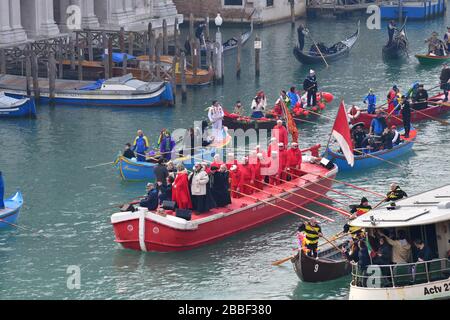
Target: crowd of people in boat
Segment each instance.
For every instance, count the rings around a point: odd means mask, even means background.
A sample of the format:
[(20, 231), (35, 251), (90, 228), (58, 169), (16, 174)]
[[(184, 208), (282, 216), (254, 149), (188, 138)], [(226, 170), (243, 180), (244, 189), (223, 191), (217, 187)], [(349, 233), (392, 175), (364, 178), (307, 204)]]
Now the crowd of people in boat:
[[(173, 201), (173, 207), (179, 209), (192, 210), (198, 213), (205, 213), (214, 208), (220, 208), (228, 206), (233, 198), (241, 198), (255, 193), (267, 186), (275, 186), (287, 183), (298, 176), (302, 176), (302, 153), (297, 143), (293, 142), (289, 147), (287, 130), (280, 120), (273, 132), (273, 136), (267, 150), (263, 150), (259, 145), (249, 155), (238, 160), (233, 153), (228, 154), (225, 162), (220, 154), (215, 155), (212, 163), (205, 162), (200, 159), (195, 163), (193, 171), (189, 172), (182, 164), (175, 165), (172, 161), (166, 162), (164, 158), (160, 158), (157, 165), (153, 168), (156, 182), (148, 185), (148, 195), (141, 201), (140, 205), (152, 211), (156, 210), (167, 201)], [(270, 168), (275, 168), (271, 172)]]
[[(251, 108), (251, 119), (260, 119), (266, 117), (282, 118), (284, 116), (283, 111), (282, 103), (284, 103), (288, 109), (295, 115), (299, 115), (300, 112), (306, 108), (316, 111), (325, 107), (322, 102), (317, 100), (318, 84), (316, 74), (314, 70), (310, 70), (308, 75), (303, 82), (303, 93), (295, 86), (291, 86), (289, 90), (281, 90), (279, 97), (276, 101), (273, 109), (268, 111), (268, 101), (264, 91), (259, 91), (252, 100), (250, 110)], [(240, 100), (235, 102), (233, 113), (237, 115), (244, 116), (245, 111)]]
[[(407, 238), (405, 230), (395, 230), (391, 228), (375, 230), (371, 228), (368, 233), (363, 229), (350, 225), (350, 222), (358, 217), (366, 214), (372, 209), (367, 198), (363, 197), (360, 204), (352, 206), (352, 215), (344, 226), (340, 234), (349, 236), (350, 240), (348, 244), (342, 246), (342, 255), (350, 262), (358, 265), (358, 273), (363, 280), (367, 275), (367, 267), (370, 265), (379, 265), (406, 264), (414, 262), (419, 262), (430, 261), (436, 257), (429, 246), (420, 238), (410, 241)], [(297, 235), (299, 242), (299, 249), (306, 255), (313, 258), (319, 259), (319, 239), (323, 236), (321, 226), (314, 218), (301, 224), (297, 230)], [(407, 197), (408, 195), (402, 190), (398, 184), (392, 183), (389, 191), (386, 195), (385, 202), (389, 202), (391, 206), (395, 206), (395, 202)], [(386, 277), (387, 282), (382, 285), (386, 286), (392, 286), (389, 282), (390, 277)], [(388, 275), (389, 269), (382, 268), (383, 275)], [(366, 281), (362, 281), (358, 285), (366, 286)]]
[(439, 35), (438, 33), (434, 31), (429, 38), (424, 41), (428, 44), (428, 53), (429, 55), (440, 56), (447, 56), (450, 51), (450, 27), (447, 27), (447, 31), (444, 35), (443, 39), (439, 39)]

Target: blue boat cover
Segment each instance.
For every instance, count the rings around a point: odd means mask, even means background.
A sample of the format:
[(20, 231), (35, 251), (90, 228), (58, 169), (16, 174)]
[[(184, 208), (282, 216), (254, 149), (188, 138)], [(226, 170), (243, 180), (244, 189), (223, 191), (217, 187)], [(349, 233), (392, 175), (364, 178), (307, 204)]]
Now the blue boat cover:
[[(115, 52), (113, 53), (112, 54), (112, 61), (115, 63), (123, 63), (125, 55), (126, 56), (128, 61), (137, 59), (136, 58), (135, 56), (124, 53), (119, 53)], [(103, 53), (102, 58), (106, 57), (105, 56)]]
[(79, 90), (90, 91), (95, 90), (99, 90), (102, 86), (105, 81), (105, 79), (100, 79), (93, 83), (92, 83), (86, 86), (79, 88)]

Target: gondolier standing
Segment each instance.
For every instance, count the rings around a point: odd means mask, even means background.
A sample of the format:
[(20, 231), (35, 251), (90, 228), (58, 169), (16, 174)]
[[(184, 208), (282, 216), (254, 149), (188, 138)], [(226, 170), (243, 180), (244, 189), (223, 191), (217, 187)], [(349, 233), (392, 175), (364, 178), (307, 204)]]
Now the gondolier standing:
[(391, 20), (388, 25), (388, 34), (389, 38), (387, 46), (388, 46), (392, 43), (395, 32), (397, 29), (396, 24), (394, 20)]
[(447, 52), (450, 52), (450, 27), (447, 27), (447, 31), (444, 36), (444, 40), (446, 45), (446, 48)]
[(317, 102), (317, 97), (318, 87), (316, 75), (314, 70), (310, 70), (309, 74), (305, 80), (303, 86), (304, 89), (307, 93), (307, 105), (308, 107), (312, 107), (316, 106)]
[(306, 236), (306, 247), (308, 251), (308, 256), (316, 258), (318, 257), (318, 245), (319, 237), (322, 237), (322, 231), (320, 226), (315, 218), (311, 218), (308, 222), (305, 222), (299, 226), (298, 231), (300, 232), (304, 232)]
[(401, 106), (401, 110), (405, 132), (404, 137), (409, 139), (409, 135), (411, 126), (411, 108), (408, 100), (404, 94), (401, 98), (400, 102)]
[(212, 124), (213, 132), (213, 134), (215, 138), (215, 142), (219, 142), (220, 143), (223, 139), (222, 132), (223, 126), (224, 112), (222, 107), (219, 103), (217, 100), (213, 101), (212, 105), (209, 109), (208, 116), (209, 119)]
[(443, 68), (440, 75), (440, 88), (445, 91), (444, 92), (445, 97), (444, 102), (447, 102), (448, 100), (448, 93), (450, 89), (450, 82), (449, 84), (450, 78), (450, 69), (447, 63), (443, 63)]
[(298, 36), (299, 46), (299, 50), (302, 52), (305, 44), (305, 37), (308, 33), (308, 31), (304, 26), (303, 24), (300, 24), (297, 30)]
[(368, 94), (365, 98), (363, 102), (364, 104), (368, 104), (367, 111), (370, 114), (375, 114), (376, 106), (376, 97), (372, 89), (369, 89), (369, 93)]

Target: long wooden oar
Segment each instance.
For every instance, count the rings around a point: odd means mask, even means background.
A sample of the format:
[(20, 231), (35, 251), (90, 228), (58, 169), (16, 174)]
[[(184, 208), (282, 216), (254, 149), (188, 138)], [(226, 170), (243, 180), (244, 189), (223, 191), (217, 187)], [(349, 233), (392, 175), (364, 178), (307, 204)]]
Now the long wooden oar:
[[(278, 266), (285, 263), (286, 262), (291, 260), (297, 256), (295, 255), (291, 255), (293, 256), (289, 256), (289, 257), (278, 260), (272, 263), (273, 266)], [(297, 250), (300, 251), (300, 249)]]
[(385, 162), (391, 165), (395, 166), (404, 170), (405, 170), (409, 169), (405, 167), (393, 162), (374, 155), (369, 153), (365, 153), (361, 151), (357, 150), (354, 150), (357, 152), (361, 154), (362, 155), (367, 156), (371, 158), (377, 159), (377, 160)]
[(297, 121), (303, 122), (311, 124), (316, 124), (316, 122), (314, 122), (298, 118), (293, 117), (294, 120)]
[(335, 179), (318, 174), (315, 173), (317, 172), (308, 172), (308, 174), (324, 178), (331, 181), (345, 185), (353, 188), (376, 195), (380, 197), (385, 197), (385, 196), (381, 194), (371, 190), (356, 186), (356, 185), (343, 181)]
[(309, 112), (315, 115), (326, 118), (327, 119), (335, 121), (333, 120), (336, 120), (332, 118), (316, 112), (309, 110), (308, 110)]
[(416, 112), (426, 117), (435, 121), (439, 122), (444, 125), (449, 125), (449, 122), (445, 120), (440, 119), (426, 114), (427, 113), (422, 112), (418, 110), (414, 110), (414, 112)]
[[(334, 202), (338, 203), (342, 205), (346, 206), (348, 205), (338, 200), (327, 196), (318, 192), (308, 189), (305, 187), (300, 186), (289, 181), (280, 179), (283, 183), (289, 184), (295, 187), (300, 188), (319, 196)], [(291, 174), (289, 173), (288, 173), (289, 175)]]
[(328, 217), (324, 216), (309, 209), (303, 207), (295, 203), (281, 197), (277, 196), (274, 195), (268, 192), (250, 185), (246, 184), (245, 186), (249, 187), (260, 192), (283, 201), (310, 213), (320, 217), (325, 220), (332, 222), (336, 221)]
[(17, 229), (23, 230), (28, 232), (32, 232), (34, 234), (41, 236), (45, 238), (49, 238), (47, 236), (39, 233), (40, 232), (35, 231), (30, 228), (28, 228), (21, 226), (18, 225), (7, 221), (3, 219), (0, 219), (0, 222), (8, 225)]
[(312, 37), (308, 31), (308, 35), (317, 49), (321, 56), (327, 67), (328, 69), (329, 65), (326, 60), (321, 51)]
[(256, 202), (261, 202), (276, 208), (278, 209), (282, 209), (285, 212), (287, 212), (295, 215), (300, 217), (301, 218), (306, 220), (310, 220), (312, 218), (307, 217), (293, 211), (274, 204), (268, 201), (267, 201), (248, 195), (245, 194), (234, 190), (229, 190), (244, 197), (247, 197), (254, 200)]
[[(258, 181), (258, 182), (268, 186), (271, 187), (275, 188), (284, 192), (291, 194), (300, 198), (308, 200), (318, 205), (339, 213), (348, 216), (352, 216), (349, 213), (341, 209), (333, 207), (312, 199), (306, 197), (290, 191), (268, 184), (262, 181)], [(286, 182), (285, 180), (279, 179), (281, 181)], [(311, 191), (305, 188), (301, 188), (309, 191)]]
[(335, 248), (338, 252), (342, 253), (342, 251), (339, 247), (338, 248), (336, 244), (328, 239), (324, 236), (322, 235), (321, 237), (328, 243), (334, 247), (332, 248)]
[(83, 168), (87, 170), (88, 170), (100, 167), (109, 165), (113, 165), (115, 162), (107, 162), (109, 163), (104, 163), (93, 166)]
[(291, 172), (290, 175), (296, 178), (312, 183), (321, 187), (327, 190), (331, 191), (335, 193), (349, 198), (356, 201), (358, 201), (360, 200), (348, 194), (341, 192), (337, 190), (320, 184), (314, 181), (306, 179), (298, 175), (296, 175)]

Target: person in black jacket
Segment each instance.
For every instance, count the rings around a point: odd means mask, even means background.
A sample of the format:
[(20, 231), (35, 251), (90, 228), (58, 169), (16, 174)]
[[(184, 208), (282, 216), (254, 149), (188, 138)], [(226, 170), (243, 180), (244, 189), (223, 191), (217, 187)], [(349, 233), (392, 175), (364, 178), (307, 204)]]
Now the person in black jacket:
[(445, 91), (444, 92), (445, 97), (444, 102), (447, 102), (448, 100), (448, 93), (450, 89), (450, 82), (449, 84), (450, 78), (450, 69), (447, 63), (443, 63), (443, 68), (440, 75), (440, 88)]
[(140, 206), (144, 208), (146, 208), (150, 211), (153, 211), (157, 209), (159, 204), (158, 197), (158, 191), (153, 183), (149, 183), (147, 186), (147, 195), (144, 199), (140, 201)]
[(158, 186), (166, 186), (167, 184), (167, 178), (169, 175), (169, 173), (166, 166), (164, 164), (164, 158), (163, 160), (162, 158), (158, 160), (158, 164), (154, 167), (154, 174), (156, 178), (156, 183), (157, 181)]
[(387, 127), (386, 127), (383, 132), (382, 136), (381, 137), (381, 141), (384, 150), (392, 149), (393, 147), (393, 143), (394, 135), (391, 130)]
[(401, 98), (401, 110), (405, 132), (404, 137), (409, 139), (409, 135), (411, 127), (411, 108), (409, 102), (406, 98), (407, 97), (403, 95)]
[(402, 190), (398, 184), (394, 183), (393, 182), (390, 186), (390, 191), (387, 193), (386, 198), (386, 202), (394, 202), (407, 197), (409, 196)]
[(229, 175), (226, 165), (221, 165), (220, 169), (214, 166), (211, 167), (210, 179), (211, 187), (211, 192), (214, 199), (216, 203), (218, 208), (226, 207), (232, 203), (230, 194)]
[(163, 204), (164, 201), (172, 201), (172, 186), (175, 180), (173, 176), (168, 176), (166, 182), (168, 183), (164, 186), (161, 186), (159, 192), (159, 203), (162, 204)]
[(392, 263), (392, 250), (391, 246), (387, 243), (385, 237), (381, 236), (379, 239), (379, 247), (376, 255), (374, 259), (373, 260), (374, 264), (383, 265), (388, 265)]
[(126, 159), (131, 159), (136, 158), (136, 157), (135, 153), (131, 150), (132, 148), (131, 144), (129, 143), (128, 142), (125, 146), (125, 149), (123, 153), (123, 157), (128, 158)]
[(424, 85), (420, 83), (417, 91), (415, 95), (413, 95), (413, 104), (412, 108), (415, 110), (422, 110), (427, 108), (428, 106), (428, 98), (429, 98), (427, 90), (424, 89)]
[(420, 262), (429, 261), (433, 260), (433, 256), (432, 252), (429, 247), (425, 245), (423, 241), (420, 239), (416, 239), (414, 242), (414, 244), (417, 250), (417, 261), (414, 262)]
[(310, 70), (310, 72), (303, 84), (303, 88), (307, 93), (307, 105), (308, 107), (312, 107), (316, 106), (317, 102), (317, 98), (318, 86), (316, 75), (314, 70)]
[(307, 34), (307, 30), (304, 26), (303, 24), (300, 24), (297, 30), (299, 45), (299, 50), (302, 51), (303, 51), (305, 43), (305, 35)]

